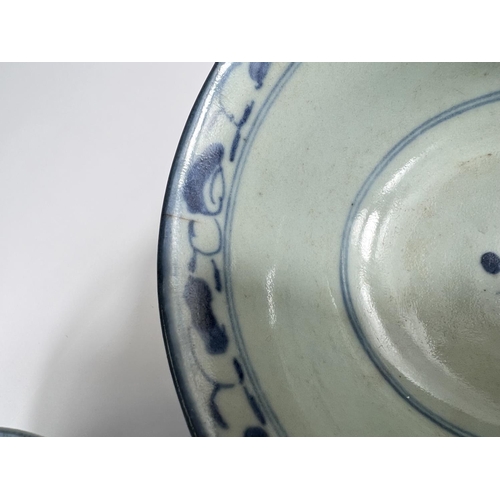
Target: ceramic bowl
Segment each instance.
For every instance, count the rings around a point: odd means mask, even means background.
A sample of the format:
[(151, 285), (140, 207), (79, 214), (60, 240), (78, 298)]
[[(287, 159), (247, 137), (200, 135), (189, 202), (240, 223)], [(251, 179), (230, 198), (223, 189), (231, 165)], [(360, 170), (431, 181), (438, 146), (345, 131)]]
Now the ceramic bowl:
[(172, 372), (188, 423), (194, 435), (241, 436), (429, 436), (500, 435), (500, 232), (498, 215), (500, 179), (500, 67), (496, 64), (334, 64), (230, 63), (217, 65), (208, 78), (186, 126), (169, 179), (159, 239), (159, 289), (161, 316)]
[(10, 428), (0, 427), (0, 438), (3, 437), (38, 437), (35, 435), (21, 430)]

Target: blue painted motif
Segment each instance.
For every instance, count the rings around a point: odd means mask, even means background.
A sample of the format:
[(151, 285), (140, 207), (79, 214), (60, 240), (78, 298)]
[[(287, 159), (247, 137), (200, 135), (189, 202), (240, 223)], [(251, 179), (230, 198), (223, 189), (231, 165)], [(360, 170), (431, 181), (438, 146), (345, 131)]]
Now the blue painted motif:
[[(188, 170), (185, 183), (183, 187), (183, 195), (189, 211), (195, 214), (197, 213), (214, 216), (219, 214), (222, 209), (222, 203), (224, 196), (224, 178), (221, 163), (224, 153), (224, 147), (218, 143), (209, 145), (206, 149), (193, 163)], [(220, 174), (223, 188), (218, 200), (214, 199), (214, 189), (215, 181)], [(207, 205), (204, 192), (206, 184), (210, 181), (209, 193), (212, 204), (218, 204), (217, 208), (211, 210)]]
[(252, 111), (254, 104), (253, 100), (249, 105), (247, 105), (244, 111), (242, 118), (235, 124), (237, 129), (231, 146), (230, 157), (230, 161), (233, 162), (235, 158), (240, 139), (241, 139), (241, 129), (246, 123)]
[[(360, 327), (351, 299), (347, 277), (349, 237), (353, 220), (364, 197), (379, 174), (400, 151), (424, 132), (442, 122), (467, 111), (500, 99), (500, 92), (495, 92), (453, 107), (422, 124), (410, 133), (388, 152), (368, 177), (351, 205), (351, 209), (343, 232), (340, 266), (342, 294), (351, 324), (363, 347), (383, 376), (406, 401), (439, 425), (453, 433), (461, 435), (468, 435), (468, 433), (452, 425), (430, 411), (413, 398), (409, 399), (405, 390), (387, 371), (367, 341)], [(297, 66), (292, 63), (283, 73), (269, 94), (254, 120), (237, 163), (235, 177), (232, 183), (223, 231), (214, 217), (214, 227), (218, 233), (220, 245), (212, 252), (203, 252), (194, 246), (194, 220), (189, 223), (189, 239), (193, 252), (193, 258), (189, 266), (191, 273), (195, 271), (197, 253), (207, 256), (218, 254), (222, 249), (224, 257), (224, 280), (231, 318), (231, 325), (244, 364), (233, 357), (233, 364), (240, 385), (249, 382), (256, 391), (269, 419), (281, 435), (287, 435), (267, 402), (249, 361), (242, 338), (237, 318), (234, 311), (230, 272), (230, 254), (228, 250), (234, 206), (240, 178), (252, 140), (270, 106), (287, 80), (291, 77)], [(225, 151), (221, 144), (213, 144), (204, 152), (198, 164), (193, 163), (188, 172), (184, 193), (184, 199), (190, 212), (216, 216), (222, 211), (225, 195), (225, 189), (222, 163)], [(216, 397), (220, 390), (228, 390), (234, 388), (233, 384), (222, 384), (209, 380), (213, 388), (208, 404), (210, 412), (215, 423), (222, 428), (229, 428), (216, 403)], [(241, 129), (248, 120), (253, 109), (253, 101), (250, 110), (247, 105), (239, 121), (235, 123), (234, 116), (227, 117), (237, 127), (231, 144), (230, 161), (236, 161), (237, 151), (241, 141)], [(256, 83), (255, 89), (260, 89), (268, 72), (270, 63), (250, 63), (248, 70), (251, 79)], [(268, 436), (266, 430), (258, 425), (245, 428), (243, 436)], [(258, 413), (265, 415), (257, 403), (256, 409), (252, 405), (254, 398), (244, 385), (245, 393), (251, 409), (259, 420)], [(222, 193), (217, 200), (214, 193), (215, 180), (220, 174), (223, 186)], [(224, 82), (237, 65), (235, 63), (223, 76), (220, 82)], [(204, 195), (208, 181), (209, 200), (214, 207), (209, 207)], [(215, 289), (217, 290), (218, 279), (214, 268)]]
[(249, 72), (250, 76), (256, 83), (255, 89), (260, 89), (267, 74), (271, 63), (267, 62), (254, 62), (249, 64)]
[(215, 384), (215, 385), (211, 394), (209, 404), (209, 410), (212, 417), (216, 424), (220, 427), (224, 429), (228, 429), (229, 427), (227, 423), (220, 412), (220, 411), (216, 402), (216, 397), (221, 388), (220, 384)]
[(245, 371), (246, 378), (254, 391), (255, 400), (259, 401), (259, 410), (266, 415), (266, 426), (271, 425), (277, 431), (278, 435), (286, 436), (286, 432), (266, 398), (247, 354), (240, 327), (238, 317), (235, 311), (234, 299), (232, 287), (231, 268), (232, 270), (230, 248), (231, 230), (234, 213), (235, 204), (242, 173), (244, 169), (248, 155), (256, 135), (268, 112), (284, 86), (294, 74), (298, 67), (297, 63), (290, 63), (279, 77), (273, 88), (269, 93), (256, 115), (251, 128), (247, 135), (238, 160), (236, 161), (234, 178), (232, 182), (227, 204), (225, 224), (223, 230), (225, 236), (223, 241), (224, 245), (223, 251), (224, 261), (224, 283), (230, 316), (231, 326)]
[(220, 275), (220, 272), (213, 258), (211, 261), (213, 268), (214, 276), (215, 288), (217, 292), (221, 292), (222, 291), (222, 287)]
[(252, 410), (259, 421), (262, 425), (266, 425), (266, 421), (264, 416), (261, 410), (254, 397), (249, 392), (247, 388), (245, 387), (244, 389), (247, 399)]
[(435, 423), (454, 435), (470, 436), (470, 433), (453, 424), (435, 413), (415, 399), (389, 371), (369, 342), (364, 332), (356, 312), (351, 295), (348, 277), (348, 260), (351, 232), (355, 218), (365, 197), (378, 176), (403, 149), (427, 131), (441, 123), (466, 112), (488, 104), (500, 101), (500, 90), (456, 105), (428, 120), (416, 128), (395, 145), (381, 160), (367, 178), (358, 192), (352, 204), (345, 224), (341, 242), (340, 269), (340, 284), (344, 303), (349, 320), (358, 339), (371, 360), (384, 378), (404, 400)]
[(238, 376), (238, 380), (241, 385), (244, 381), (244, 373), (242, 368), (240, 364), (236, 358), (234, 358), (233, 361), (233, 365)]
[(195, 226), (195, 221), (191, 220), (188, 224), (188, 238), (193, 254), (188, 264), (188, 268), (190, 272), (194, 272), (196, 269), (196, 259), (198, 254), (208, 257), (214, 256), (220, 252), (222, 247), (222, 231), (220, 227), (219, 222), (215, 218), (211, 220), (214, 225), (217, 235), (218, 246), (214, 249), (209, 251), (199, 249), (194, 242), (194, 238), (196, 237)]
[(487, 252), (482, 255), (481, 260), (481, 265), (485, 271), (491, 274), (498, 274), (500, 271), (500, 257), (493, 252)]
[[(196, 276), (198, 257), (209, 257), (213, 269), (214, 291), (222, 292), (224, 282), (227, 294), (228, 269), (226, 265), (224, 244), (229, 238), (228, 224), (230, 200), (226, 200), (224, 167), (225, 157), (225, 149), (221, 143), (216, 142), (205, 148), (202, 153), (194, 158), (187, 169), (182, 191), (182, 195), (188, 211), (192, 214), (200, 214), (203, 218), (195, 220), (188, 220), (187, 229), (188, 240), (192, 251), (192, 256), (188, 264), (189, 276), (184, 289), (184, 298), (191, 315), (191, 330), (196, 331), (204, 343), (207, 352), (211, 355), (222, 355), (226, 353), (230, 342), (224, 325), (220, 324), (215, 315), (212, 306), (213, 297), (211, 286), (206, 279)], [(193, 350), (195, 362), (206, 380), (211, 384), (212, 389), (207, 402), (209, 413), (217, 426), (228, 430), (230, 426), (216, 402), (220, 391), (242, 387), (251, 413), (261, 426), (248, 426), (244, 432), (244, 436), (267, 436), (268, 432), (264, 429), (268, 423), (260, 403), (266, 400), (253, 375), (247, 377), (249, 362), (244, 352), (244, 363), (233, 357), (232, 364), (238, 379), (238, 384), (222, 383), (214, 379), (206, 373)], [(236, 161), (235, 172), (242, 169), (241, 157), (246, 158), (245, 149), (248, 145), (248, 135), (243, 139), (243, 129), (249, 122), (255, 107), (255, 101), (251, 100), (244, 108), (238, 120), (221, 108), (229, 120), (236, 128), (232, 137), (229, 158), (230, 163)], [(250, 132), (255, 132), (286, 80), (283, 76), (292, 74), (291, 64), (278, 80), (265, 100), (254, 121), (249, 127)], [(271, 63), (251, 63), (247, 69), (257, 91), (262, 88)], [(196, 224), (203, 224), (204, 236), (211, 230), (213, 237), (206, 240), (217, 242), (212, 249), (201, 248), (196, 245)], [(275, 416), (272, 416), (273, 425), (281, 435), (285, 434)], [(223, 274), (217, 263), (222, 254), (224, 259)], [(219, 222), (219, 217), (223, 217), (225, 208), (224, 230)], [(228, 73), (236, 67), (233, 65), (221, 81), (225, 81)], [(269, 413), (270, 409), (266, 402), (265, 411)], [(240, 155), (239, 150), (241, 144), (245, 144)], [(250, 391), (248, 384), (257, 392)]]
[(219, 326), (213, 313), (211, 304), (212, 300), (212, 294), (209, 286), (203, 279), (194, 277), (190, 275), (184, 289), (184, 297), (191, 313), (192, 325), (198, 332), (204, 341), (207, 352), (211, 354), (221, 354), (226, 351), (228, 343), (228, 338), (226, 334), (224, 326)]

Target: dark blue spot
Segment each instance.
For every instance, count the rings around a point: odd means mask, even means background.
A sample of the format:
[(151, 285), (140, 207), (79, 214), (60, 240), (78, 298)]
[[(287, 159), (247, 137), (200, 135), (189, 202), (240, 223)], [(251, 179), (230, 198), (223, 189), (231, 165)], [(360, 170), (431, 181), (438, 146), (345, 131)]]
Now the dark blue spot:
[(263, 428), (259, 427), (250, 427), (246, 429), (244, 433), (244, 437), (268, 437), (267, 433)]
[(249, 66), (249, 72), (250, 76), (256, 83), (255, 89), (260, 89), (267, 74), (271, 63), (267, 62), (252, 62)]
[(233, 162), (235, 158), (237, 149), (241, 136), (239, 129), (238, 129), (233, 140), (230, 153), (230, 161)]
[(206, 282), (202, 279), (189, 276), (184, 291), (184, 297), (191, 313), (193, 327), (197, 330), (205, 343), (207, 351), (211, 354), (220, 354), (226, 351), (228, 343), (228, 338), (226, 334), (224, 326), (219, 326), (213, 313), (211, 305), (212, 299), (212, 294), (210, 288)]
[(493, 252), (487, 252), (482, 255), (481, 260), (481, 264), (485, 271), (491, 274), (496, 274), (500, 272), (500, 257)]
[(245, 394), (246, 396), (250, 406), (254, 413), (257, 418), (262, 425), (266, 425), (266, 421), (264, 416), (254, 397), (251, 395), (246, 388), (244, 388)]
[(242, 117), (240, 121), (236, 124), (237, 130), (232, 142), (229, 161), (233, 162), (234, 161), (241, 136), (240, 131), (243, 126), (247, 121), (250, 115), (253, 108), (254, 103), (253, 101), (248, 105), (247, 105), (245, 109)]
[(239, 381), (240, 385), (244, 380), (244, 373), (242, 368), (240, 364), (236, 358), (233, 359), (233, 364), (236, 372), (238, 376)]
[(212, 258), (211, 260), (213, 267), (214, 273), (215, 287), (216, 291), (221, 292), (222, 288), (221, 280), (220, 276), (220, 272), (214, 260)]
[[(191, 246), (192, 248), (193, 246), (192, 240), (195, 236), (195, 232), (194, 227), (195, 222), (194, 221), (190, 221), (188, 225), (188, 235)], [(188, 268), (190, 272), (194, 272), (196, 268), (196, 258), (197, 252), (193, 250), (193, 254), (188, 264)]]
[(206, 205), (204, 197), (204, 187), (211, 178), (210, 187), (210, 198), (212, 203), (216, 204), (213, 194), (215, 179), (218, 175), (222, 175), (223, 187), (224, 181), (221, 163), (224, 153), (224, 147), (218, 143), (209, 145), (202, 154), (196, 158), (189, 168), (186, 176), (186, 180), (183, 189), (183, 195), (187, 205), (188, 209), (191, 213), (198, 213), (206, 215), (215, 215), (219, 214), (222, 208), (224, 193), (218, 199), (219, 204), (218, 208), (214, 210), (210, 210)]

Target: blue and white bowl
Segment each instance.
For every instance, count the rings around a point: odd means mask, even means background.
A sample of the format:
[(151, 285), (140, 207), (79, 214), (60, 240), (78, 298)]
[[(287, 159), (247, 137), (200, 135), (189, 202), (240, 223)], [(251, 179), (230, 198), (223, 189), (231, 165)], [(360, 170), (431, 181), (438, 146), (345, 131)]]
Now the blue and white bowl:
[(331, 435), (342, 436), (396, 436), (500, 435), (500, 166), (500, 67), (496, 64), (340, 64), (228, 63), (214, 67), (189, 118), (171, 172), (162, 217), (159, 247), (159, 292), (162, 323), (173, 375), (188, 423), (194, 435), (241, 436)]

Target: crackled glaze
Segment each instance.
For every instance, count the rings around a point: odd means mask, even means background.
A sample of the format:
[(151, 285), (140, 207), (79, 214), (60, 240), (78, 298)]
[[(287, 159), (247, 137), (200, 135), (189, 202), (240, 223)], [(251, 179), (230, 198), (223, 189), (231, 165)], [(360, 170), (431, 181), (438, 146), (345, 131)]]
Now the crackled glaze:
[[(232, 434), (240, 427), (239, 434), (247, 436), (266, 436), (270, 432), (278, 434), (283, 433), (279, 425), (273, 425), (265, 415), (266, 404), (257, 384), (253, 381), (241, 353), (236, 344), (236, 326), (231, 322), (230, 299), (226, 290), (228, 277), (224, 269), (223, 243), (229, 239), (227, 223), (229, 216), (231, 188), (251, 133), (255, 130), (257, 120), (264, 115), (272, 98), (279, 92), (287, 77), (293, 72), (295, 65), (275, 65), (277, 70), (268, 77), (271, 63), (250, 63), (221, 66), (216, 76), (217, 82), (201, 116), (197, 118), (203, 125), (214, 129), (221, 128), (222, 132), (199, 137), (192, 146), (194, 151), (184, 153), (185, 171), (178, 181), (182, 186), (182, 193), (177, 203), (182, 202), (188, 215), (181, 218), (178, 207), (166, 208), (165, 217), (175, 220), (179, 227), (170, 222), (170, 232), (181, 231), (181, 239), (187, 239), (190, 251), (183, 293), (184, 303), (189, 312), (186, 335), (191, 339), (189, 348), (194, 370), (199, 371), (197, 392), (206, 394), (203, 408), (200, 413), (206, 412), (210, 421), (203, 424), (218, 430), (227, 430)], [(240, 421), (231, 422), (228, 409), (221, 408), (219, 393), (227, 391), (231, 395), (236, 394), (245, 401), (241, 413), (246, 415), (247, 425), (242, 426)], [(245, 89), (245, 100), (241, 106), (225, 99), (229, 78), (236, 80), (236, 84)], [(215, 304), (221, 304), (225, 311), (214, 314)], [(194, 432), (202, 434), (201, 425), (193, 422)], [(209, 373), (212, 363), (218, 364), (216, 374)], [(186, 409), (188, 420), (198, 420)], [(232, 346), (227, 331), (228, 327), (232, 330)], [(225, 320), (217, 319), (225, 316)]]
[(493, 64), (334, 64), (231, 63), (216, 66), (188, 122), (172, 171), (163, 212), (159, 248), (159, 287), (162, 318), (171, 365), (187, 419), (194, 434), (252, 436), (289, 435), (498, 435), (499, 429), (500, 304), (500, 233), (497, 222), (500, 155), (500, 110), (499, 67)]

